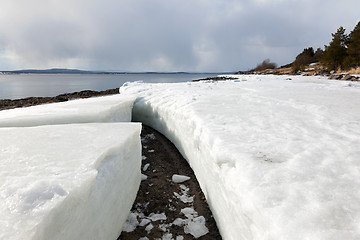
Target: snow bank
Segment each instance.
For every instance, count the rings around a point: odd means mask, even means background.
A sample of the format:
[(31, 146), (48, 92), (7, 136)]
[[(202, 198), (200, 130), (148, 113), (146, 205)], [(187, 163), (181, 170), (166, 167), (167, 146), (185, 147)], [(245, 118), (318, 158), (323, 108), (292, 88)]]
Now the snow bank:
[(20, 127), (46, 125), (76, 123), (103, 122), (131, 122), (131, 112), (134, 100), (136, 100), (132, 97), (126, 97), (119, 95), (113, 95), (111, 96), (106, 96), (93, 98), (74, 100), (66, 102), (48, 104), (23, 108), (0, 111), (0, 127)]
[(0, 210), (1, 214), (0, 223), (0, 239), (116, 239), (120, 234), (136, 195), (140, 182), (141, 153), (140, 138), (141, 124), (129, 123), (95, 123), (91, 124), (74, 124), (19, 128), (0, 128)]
[(172, 141), (191, 165), (209, 203), (221, 233), (224, 239), (360, 239), (360, 177), (360, 109), (358, 105), (360, 101), (360, 84), (355, 82), (331, 81), (321, 77), (240, 75), (238, 80), (219, 82), (212, 81), (192, 83), (158, 84), (126, 83), (120, 90), (121, 94), (138, 97), (133, 110), (133, 118), (160, 131)]

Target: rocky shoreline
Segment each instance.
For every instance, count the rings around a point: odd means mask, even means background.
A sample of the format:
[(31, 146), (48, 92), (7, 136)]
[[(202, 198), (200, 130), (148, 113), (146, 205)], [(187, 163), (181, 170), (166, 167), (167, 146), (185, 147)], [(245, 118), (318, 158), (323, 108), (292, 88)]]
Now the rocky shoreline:
[[(275, 71), (273, 72), (269, 71), (261, 72), (253, 72), (251, 71), (247, 72), (242, 71), (232, 74), (235, 75), (285, 75), (294, 76), (298, 75), (309, 76), (321, 76), (328, 77), (329, 80), (333, 80), (354, 81), (360, 81), (360, 77), (351, 74), (343, 73), (338, 74), (334, 73), (323, 72), (307, 73), (306, 72), (295, 74), (287, 73), (283, 73)], [(238, 79), (237, 77), (227, 76), (218, 76), (214, 77), (210, 77), (201, 79), (193, 80), (191, 81), (193, 82), (206, 81), (220, 81), (233, 80)]]
[(60, 95), (53, 97), (32, 97), (10, 100), (12, 99), (1, 99), (0, 102), (0, 110), (11, 109), (21, 107), (26, 107), (43, 104), (48, 103), (63, 102), (68, 101), (74, 99), (83, 98), (87, 98), (91, 97), (108, 95), (117, 94), (119, 93), (119, 88), (113, 88), (115, 89), (110, 89), (102, 91), (84, 90), (84, 91), (69, 93), (60, 94)]

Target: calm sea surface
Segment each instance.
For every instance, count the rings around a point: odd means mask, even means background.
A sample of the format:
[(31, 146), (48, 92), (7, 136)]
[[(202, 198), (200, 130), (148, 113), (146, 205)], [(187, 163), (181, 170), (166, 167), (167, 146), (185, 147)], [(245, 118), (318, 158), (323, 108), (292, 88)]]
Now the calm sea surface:
[(98, 91), (120, 87), (124, 83), (130, 81), (139, 81), (155, 83), (161, 83), (184, 82), (202, 78), (215, 76), (218, 74), (193, 74), (188, 73), (166, 74), (156, 74), (158, 73), (142, 74), (137, 74), (18, 74), (0, 75), (0, 99), (16, 99), (28, 97), (36, 97), (55, 96), (63, 93), (67, 93), (84, 90), (96, 90)]

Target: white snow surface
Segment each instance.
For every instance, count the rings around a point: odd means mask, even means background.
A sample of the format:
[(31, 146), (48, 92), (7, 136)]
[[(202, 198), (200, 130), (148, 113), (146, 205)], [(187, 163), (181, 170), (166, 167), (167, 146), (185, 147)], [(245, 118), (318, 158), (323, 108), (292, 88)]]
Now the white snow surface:
[(91, 123), (85, 124), (50, 125), (45, 126), (18, 128), (0, 128), (0, 239), (14, 240), (28, 239), (116, 239), (120, 234), (136, 195), (140, 182), (141, 153), (140, 138), (141, 125), (136, 123)]
[(106, 122), (131, 122), (131, 114), (133, 103), (135, 98), (117, 94), (113, 95), (83, 99), (74, 100), (58, 103), (53, 103), (35, 106), (0, 111), (0, 127), (23, 127), (45, 125), (49, 125), (75, 123)]
[(214, 81), (165, 84), (127, 83), (120, 88), (121, 94), (137, 97), (133, 111), (133, 118), (158, 130), (170, 139), (188, 161), (193, 169), (215, 217), (223, 239), (345, 239), (360, 239), (360, 107), (360, 83), (329, 80), (323, 77), (259, 75), (235, 75), (240, 79), (229, 81)]

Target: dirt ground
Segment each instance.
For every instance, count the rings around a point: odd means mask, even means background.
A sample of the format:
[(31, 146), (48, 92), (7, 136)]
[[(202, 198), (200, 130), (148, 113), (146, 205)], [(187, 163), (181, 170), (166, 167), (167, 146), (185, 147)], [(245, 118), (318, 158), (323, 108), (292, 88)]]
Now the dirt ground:
[[(142, 173), (147, 176), (147, 179), (142, 181), (140, 187), (137, 197), (131, 211), (134, 218), (135, 216), (139, 224), (136, 228), (132, 227), (129, 232), (123, 231), (118, 240), (139, 239), (142, 237), (148, 237), (142, 239), (195, 239), (201, 234), (205, 233), (197, 239), (221, 239), (217, 226), (194, 174), (187, 162), (182, 156), (171, 142), (158, 132), (148, 126), (144, 126), (141, 134), (143, 158), (142, 165)], [(189, 233), (189, 227), (194, 223), (198, 223), (203, 216), (205, 228), (200, 231), (199, 235)], [(173, 174), (188, 176), (190, 179), (182, 183), (176, 183), (172, 181)], [(155, 214), (162, 214), (167, 217), (153, 222), (150, 217)], [(192, 216), (186, 216), (184, 209), (197, 212)], [(176, 224), (181, 219), (182, 224)], [(205, 235), (206, 228), (208, 232)], [(132, 221), (131, 217), (128, 221)]]

